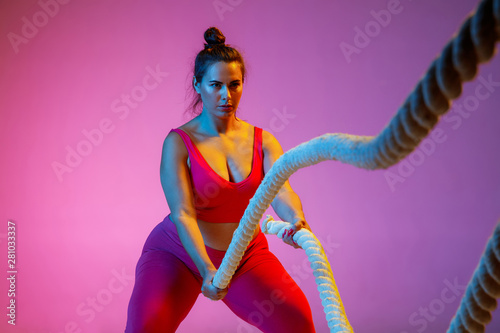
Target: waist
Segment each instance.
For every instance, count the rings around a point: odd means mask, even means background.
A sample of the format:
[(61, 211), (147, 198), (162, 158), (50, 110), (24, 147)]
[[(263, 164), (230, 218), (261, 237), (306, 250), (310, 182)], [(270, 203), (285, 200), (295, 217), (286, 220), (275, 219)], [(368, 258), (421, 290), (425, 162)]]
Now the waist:
[[(215, 223), (203, 221), (198, 219), (197, 222), (204, 241), (205, 246), (218, 251), (226, 251), (232, 240), (234, 231), (239, 227), (239, 222), (231, 223)], [(174, 222), (170, 219), (170, 215), (168, 215), (163, 222), (165, 227), (172, 231), (174, 231), (177, 237), (178, 237), (176, 228)], [(260, 234), (264, 237), (259, 225), (254, 232), (251, 242), (253, 242)]]
[[(198, 225), (202, 234), (204, 241), (206, 246), (216, 249), (225, 251), (229, 246), (232, 240), (234, 232), (240, 224), (238, 223), (212, 223), (198, 220)], [(260, 232), (260, 226), (258, 226), (253, 235), (251, 240), (254, 240)]]
[(205, 201), (205, 199), (200, 199), (200, 197), (195, 191), (195, 205), (197, 220), (202, 223), (221, 224), (235, 225), (237, 227), (254, 193), (246, 193), (244, 194), (236, 192), (226, 192), (223, 194), (219, 194), (217, 197), (210, 201)]

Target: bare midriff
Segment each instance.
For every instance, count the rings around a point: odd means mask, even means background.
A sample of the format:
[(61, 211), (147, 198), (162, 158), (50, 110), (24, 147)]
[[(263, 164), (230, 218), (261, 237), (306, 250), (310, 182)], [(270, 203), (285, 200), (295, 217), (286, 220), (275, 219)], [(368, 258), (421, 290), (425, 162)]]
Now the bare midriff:
[[(233, 237), (233, 233), (237, 228), (240, 222), (232, 223), (211, 223), (197, 219), (199, 228), (203, 237), (205, 245), (216, 250), (226, 251), (230, 244)], [(254, 239), (259, 232), (260, 226), (255, 230), (252, 240)]]

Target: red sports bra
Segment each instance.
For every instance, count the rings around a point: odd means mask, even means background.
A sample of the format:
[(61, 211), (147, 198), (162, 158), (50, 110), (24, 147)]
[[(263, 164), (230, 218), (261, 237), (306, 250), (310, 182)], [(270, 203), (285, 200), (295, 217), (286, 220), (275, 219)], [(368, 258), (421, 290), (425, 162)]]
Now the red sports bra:
[(224, 223), (239, 222), (242, 217), (247, 206), (261, 182), (264, 176), (263, 165), (262, 140), (262, 129), (254, 126), (254, 138), (252, 168), (250, 173), (247, 178), (237, 183), (226, 180), (219, 175), (211, 168), (192, 141), (188, 134), (180, 129), (171, 129), (180, 135), (187, 149), (190, 160), (190, 173), (194, 196), (197, 218), (204, 221), (212, 223)]

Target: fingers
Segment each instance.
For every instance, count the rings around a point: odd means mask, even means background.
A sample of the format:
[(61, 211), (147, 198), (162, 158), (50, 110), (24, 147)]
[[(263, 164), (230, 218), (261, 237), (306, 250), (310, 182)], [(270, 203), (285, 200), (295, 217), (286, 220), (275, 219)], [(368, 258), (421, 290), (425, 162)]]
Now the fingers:
[(222, 300), (226, 295), (227, 293), (227, 288), (225, 289), (220, 289), (216, 287), (212, 286), (213, 289), (208, 292), (206, 296), (205, 294), (203, 295), (214, 301)]
[(205, 280), (202, 286), (202, 290), (201, 290), (203, 295), (211, 300), (216, 301), (220, 300), (224, 298), (228, 291), (228, 290), (227, 286), (225, 289), (220, 289), (215, 286), (212, 284), (212, 280)]
[(301, 248), (300, 247), (295, 241), (293, 238), (295, 234), (298, 230), (297, 231), (294, 227), (296, 226), (292, 226), (292, 228), (285, 230), (284, 234), (283, 235), (283, 241), (287, 244), (297, 249), (297, 248)]

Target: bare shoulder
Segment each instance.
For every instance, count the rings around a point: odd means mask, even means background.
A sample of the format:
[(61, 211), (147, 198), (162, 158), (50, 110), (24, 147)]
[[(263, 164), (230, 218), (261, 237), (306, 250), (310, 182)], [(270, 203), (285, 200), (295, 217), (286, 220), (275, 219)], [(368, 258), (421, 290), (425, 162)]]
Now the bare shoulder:
[(269, 152), (273, 152), (277, 151), (278, 152), (282, 152), (282, 150), (281, 146), (279, 142), (274, 135), (266, 130), (262, 129), (262, 146), (264, 151)]
[[(171, 150), (180, 150), (187, 154), (187, 150), (183, 141), (180, 134), (174, 131), (170, 131), (164, 140), (163, 149), (168, 148)], [(177, 129), (180, 129), (191, 137), (196, 131), (197, 122), (197, 118), (194, 118), (189, 121), (177, 127)]]
[(191, 120), (178, 127), (180, 129), (184, 131), (185, 132), (190, 133), (196, 130), (196, 128), (198, 125), (198, 124), (195, 120), (197, 119), (195, 118)]
[(162, 162), (166, 159), (181, 158), (187, 158), (188, 154), (187, 150), (183, 141), (180, 135), (174, 131), (170, 131), (164, 140), (162, 150)]
[(262, 134), (262, 146), (264, 163), (263, 168), (264, 166), (264, 173), (267, 174), (276, 160), (283, 154), (283, 150), (280, 144), (273, 134), (263, 129)]
[(277, 142), (277, 140), (273, 134), (268, 131), (264, 129), (262, 129), (262, 136), (263, 142)]

